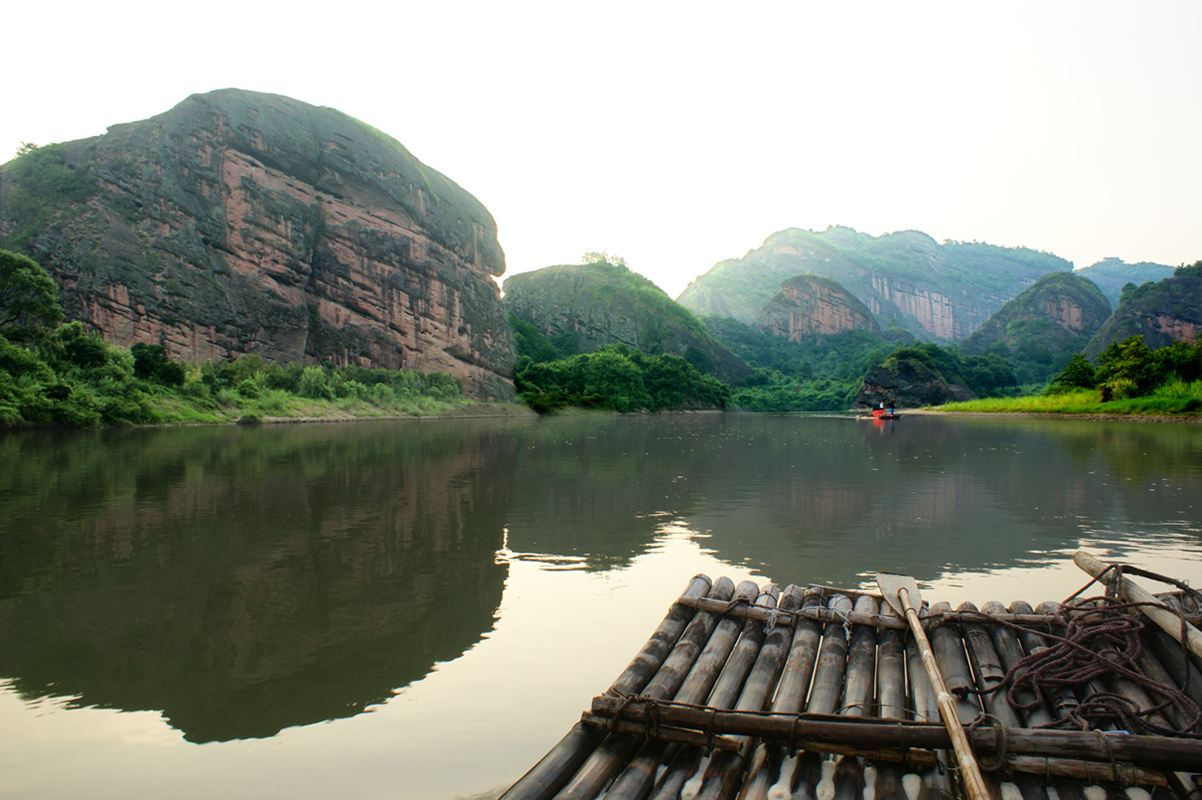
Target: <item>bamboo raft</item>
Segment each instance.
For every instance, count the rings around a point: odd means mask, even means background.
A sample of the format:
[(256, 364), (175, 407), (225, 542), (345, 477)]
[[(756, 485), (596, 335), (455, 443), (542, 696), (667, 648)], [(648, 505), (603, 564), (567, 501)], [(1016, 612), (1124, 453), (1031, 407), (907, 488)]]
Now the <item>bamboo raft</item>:
[[(924, 800), (965, 796), (948, 736), (957, 721), (941, 724), (936, 694), (906, 621), (880, 594), (815, 585), (779, 587), (695, 576), (639, 653), (558, 744), (502, 796), (502, 800), (667, 798), (765, 800)], [(939, 675), (955, 699), (955, 715), (982, 770), (988, 795), (1003, 800), (1146, 800), (1163, 797), (1202, 800), (1202, 716), (1202, 639), (1197, 594), (1186, 590), (1152, 596), (1124, 575), (1079, 552), (1078, 565), (1109, 580), (1109, 595), (1121, 628), (1136, 619), (1125, 662), (1115, 651), (1079, 655), (1062, 639), (1106, 600), (1032, 606), (1024, 602), (924, 606), (920, 612)], [(1031, 664), (1053, 661), (1058, 647), (1087, 667), (1109, 659), (1127, 666), (1085, 674), (1077, 684), (1052, 679), (1024, 684), (1021, 675), (1045, 675)], [(1124, 730), (1121, 718), (1088, 725), (1088, 712), (1101, 702), (1117, 703), (1142, 730)]]

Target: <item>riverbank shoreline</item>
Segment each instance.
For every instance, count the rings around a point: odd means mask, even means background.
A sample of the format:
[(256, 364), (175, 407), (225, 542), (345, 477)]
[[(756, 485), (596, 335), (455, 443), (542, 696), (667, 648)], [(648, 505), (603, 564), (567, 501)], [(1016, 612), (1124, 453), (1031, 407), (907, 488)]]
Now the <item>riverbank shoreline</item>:
[(898, 415), (913, 416), (932, 416), (982, 418), (1033, 418), (1099, 421), (1119, 421), (1163, 423), (1202, 424), (1202, 415), (1196, 414), (1123, 414), (1088, 412), (986, 411), (941, 410), (935, 407), (908, 410)]

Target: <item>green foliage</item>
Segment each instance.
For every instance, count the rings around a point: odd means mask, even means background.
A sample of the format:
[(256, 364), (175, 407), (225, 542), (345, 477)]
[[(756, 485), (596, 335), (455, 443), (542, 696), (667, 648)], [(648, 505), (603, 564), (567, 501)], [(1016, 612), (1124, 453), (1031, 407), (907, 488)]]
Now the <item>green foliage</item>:
[(886, 365), (907, 361), (919, 364), (934, 375), (942, 377), (946, 383), (961, 385), (974, 394), (981, 396), (995, 395), (1018, 386), (1018, 380), (1010, 363), (1006, 358), (995, 354), (980, 356), (963, 356), (956, 347), (943, 347), (930, 343), (923, 343), (897, 349), (882, 362)]
[(520, 357), (515, 376), (515, 384), (523, 399), (533, 408), (542, 413), (570, 406), (609, 409), (624, 412), (725, 407), (729, 399), (729, 389), (714, 377), (703, 374), (682, 357), (674, 355), (653, 355), (619, 345), (559, 360), (536, 362), (527, 356)]
[(627, 269), (627, 265), (625, 259), (621, 256), (611, 254), (604, 251), (586, 251), (581, 258), (581, 263), (586, 265), (593, 264), (606, 264), (623, 269)]
[(139, 378), (152, 381), (169, 386), (182, 386), (185, 379), (185, 369), (179, 364), (169, 360), (164, 345), (151, 345), (138, 343), (131, 346), (130, 353), (134, 360), (134, 373)]
[(536, 362), (554, 360), (576, 354), (577, 350), (568, 343), (562, 350), (532, 324), (509, 313), (506, 318), (513, 336), (515, 353), (519, 358), (526, 357)]
[(35, 261), (23, 255), (5, 250), (0, 250), (0, 334), (16, 339), (24, 339), (37, 335), (58, 322), (62, 317), (62, 311), (58, 301), (56, 284), (49, 274)]
[(1094, 366), (1080, 353), (1075, 353), (1061, 373), (1053, 379), (1045, 394), (1058, 394), (1081, 389), (1093, 389), (1097, 384), (1097, 375)]

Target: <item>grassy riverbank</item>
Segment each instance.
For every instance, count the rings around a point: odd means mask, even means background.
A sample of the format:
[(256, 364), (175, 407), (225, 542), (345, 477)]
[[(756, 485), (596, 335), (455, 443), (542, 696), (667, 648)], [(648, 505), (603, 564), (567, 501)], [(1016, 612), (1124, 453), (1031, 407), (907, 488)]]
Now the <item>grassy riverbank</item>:
[(1009, 398), (989, 398), (957, 403), (952, 403), (930, 409), (937, 412), (1024, 413), (1082, 415), (1169, 416), (1202, 414), (1202, 381), (1187, 383), (1180, 381), (1170, 381), (1144, 396), (1103, 401), (1101, 389), (1083, 389), (1057, 394)]

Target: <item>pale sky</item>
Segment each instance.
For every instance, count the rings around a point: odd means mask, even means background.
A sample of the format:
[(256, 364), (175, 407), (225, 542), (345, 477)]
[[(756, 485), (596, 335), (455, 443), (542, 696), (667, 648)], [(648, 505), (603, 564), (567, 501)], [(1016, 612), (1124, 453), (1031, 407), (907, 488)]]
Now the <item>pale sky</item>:
[(1202, 260), (1202, 2), (929, 2), (913, 3), (491, 2), (293, 3), (47, 2), (7, 3), (0, 12), (6, 67), (0, 128), (0, 161), (11, 157), (22, 140), (42, 144), (97, 135), (111, 124), (150, 117), (192, 94), (230, 86), (281, 94), (340, 109), (386, 132), (480, 199), (496, 218), (510, 274), (578, 259), (588, 249), (616, 253), (673, 296), (719, 260), (742, 255), (779, 229), (844, 224), (874, 234), (915, 227), (941, 239), (977, 240), (1053, 251), (1082, 267), (1108, 255), (1177, 265)]

